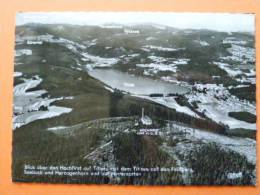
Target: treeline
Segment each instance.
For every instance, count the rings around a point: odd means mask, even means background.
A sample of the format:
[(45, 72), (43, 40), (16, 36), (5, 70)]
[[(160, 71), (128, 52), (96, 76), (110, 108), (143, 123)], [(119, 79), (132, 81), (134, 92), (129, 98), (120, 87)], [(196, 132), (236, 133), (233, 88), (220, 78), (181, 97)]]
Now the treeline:
[(228, 91), (233, 95), (237, 96), (238, 98), (243, 100), (247, 100), (254, 103), (255, 101), (256, 103), (256, 85), (254, 84), (246, 87), (234, 88), (233, 88)]
[(234, 118), (240, 120), (250, 123), (256, 123), (256, 116), (254, 114), (247, 112), (243, 111), (245, 112), (229, 112), (228, 115), (229, 116)]
[[(124, 133), (120, 133), (111, 140), (113, 140), (114, 154), (116, 167), (146, 167), (150, 168), (153, 167), (175, 167), (176, 163), (168, 154), (159, 149), (159, 145), (162, 145), (162, 141), (159, 137), (144, 136), (140, 136), (133, 133), (126, 134)], [(120, 178), (119, 184), (130, 184), (139, 185), (143, 184), (148, 185), (182, 185), (183, 181), (180, 173), (176, 172), (162, 172), (142, 172), (142, 175), (138, 177), (124, 177)]]
[(16, 144), (13, 144), (13, 154), (12, 175), (14, 181), (49, 182), (62, 183), (84, 183), (85, 180), (89, 180), (85, 183), (105, 183), (108, 179), (105, 177), (93, 177), (83, 178), (79, 176), (72, 177), (64, 176), (65, 177), (49, 175), (42, 176), (24, 175), (24, 165), (27, 164), (32, 165), (53, 166), (57, 166), (62, 165), (67, 166), (71, 165), (78, 166), (88, 166), (93, 165), (88, 160), (84, 160), (83, 156), (89, 153), (100, 144), (100, 140), (104, 138), (104, 132), (100, 129), (94, 129), (85, 127), (85, 129), (81, 129), (75, 136), (68, 137), (64, 137), (58, 136), (53, 133), (52, 132), (35, 128), (29, 129), (25, 127), (14, 132), (13, 141)]
[[(188, 157), (188, 163), (190, 168), (192, 168), (193, 172), (191, 180), (192, 180), (192, 184), (197, 185), (252, 185), (252, 181), (253, 177), (252, 173), (255, 167), (255, 166), (247, 162), (246, 157), (232, 151), (228, 151), (213, 143), (209, 143), (211, 144), (206, 144), (201, 147), (199, 147), (192, 151)], [(241, 177), (233, 178), (227, 177), (231, 173), (242, 173)]]

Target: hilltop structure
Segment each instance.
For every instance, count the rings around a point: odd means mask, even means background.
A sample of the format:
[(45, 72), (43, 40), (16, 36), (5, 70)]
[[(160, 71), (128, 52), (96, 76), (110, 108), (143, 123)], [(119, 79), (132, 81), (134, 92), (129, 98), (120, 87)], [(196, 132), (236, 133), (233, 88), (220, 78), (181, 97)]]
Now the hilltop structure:
[(142, 108), (142, 114), (141, 121), (143, 125), (152, 125), (152, 119), (146, 115), (144, 113), (144, 108)]

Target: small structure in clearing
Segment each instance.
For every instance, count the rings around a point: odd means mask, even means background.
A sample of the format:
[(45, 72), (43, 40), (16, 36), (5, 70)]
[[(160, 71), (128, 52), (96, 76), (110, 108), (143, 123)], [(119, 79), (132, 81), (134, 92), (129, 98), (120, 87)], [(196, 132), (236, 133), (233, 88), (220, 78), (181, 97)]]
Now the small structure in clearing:
[(146, 115), (144, 115), (144, 108), (142, 108), (142, 114), (141, 121), (143, 125), (152, 125), (152, 119)]

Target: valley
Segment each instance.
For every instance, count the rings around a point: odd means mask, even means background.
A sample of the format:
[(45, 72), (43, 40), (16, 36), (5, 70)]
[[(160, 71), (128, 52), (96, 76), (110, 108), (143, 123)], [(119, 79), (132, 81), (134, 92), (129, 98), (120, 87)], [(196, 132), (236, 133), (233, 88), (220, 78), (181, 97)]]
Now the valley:
[[(13, 181), (27, 181), (65, 183), (93, 183), (149, 185), (255, 185), (256, 145), (255, 59), (254, 38), (251, 34), (239, 32), (230, 33), (207, 30), (188, 30), (169, 27), (161, 28), (151, 25), (122, 26), (116, 25), (91, 26), (39, 24), (27, 24), (16, 28), (13, 131), (14, 146), (13, 153)], [(171, 172), (142, 173), (139, 177), (95, 176), (86, 178), (78, 177), (51, 177), (23, 175), (23, 162), (30, 164), (42, 164), (48, 166), (59, 163), (64, 165), (112, 167), (158, 167), (173, 168)], [(216, 173), (213, 168), (222, 170)], [(212, 161), (219, 163), (211, 165)]]

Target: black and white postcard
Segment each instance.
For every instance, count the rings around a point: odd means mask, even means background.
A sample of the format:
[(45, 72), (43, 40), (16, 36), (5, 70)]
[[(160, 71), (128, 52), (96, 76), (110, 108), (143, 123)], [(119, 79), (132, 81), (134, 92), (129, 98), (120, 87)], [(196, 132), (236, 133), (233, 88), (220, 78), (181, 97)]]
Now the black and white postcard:
[(23, 12), (16, 15), (13, 105), (13, 152), (12, 177), (14, 182), (70, 183), (85, 184), (160, 185), (256, 185), (256, 101), (255, 96), (256, 82), (255, 59), (255, 14), (200, 13), (142, 12)]

